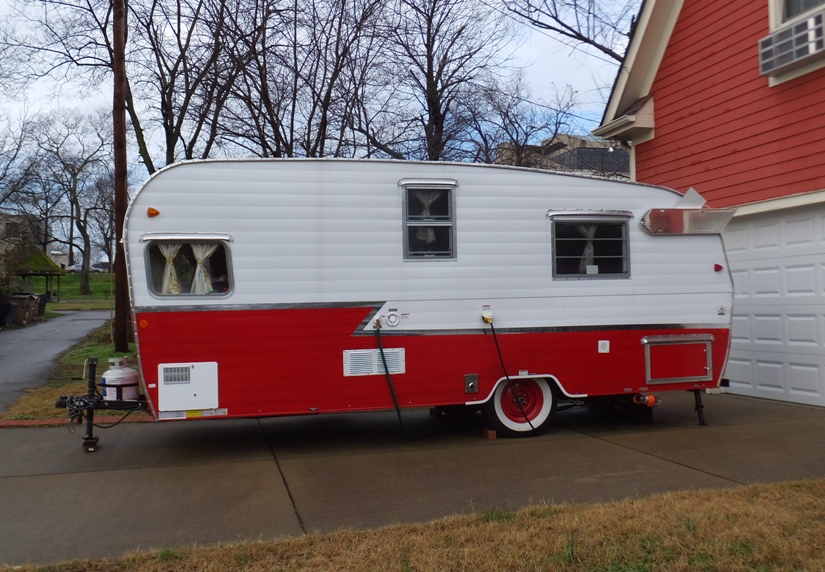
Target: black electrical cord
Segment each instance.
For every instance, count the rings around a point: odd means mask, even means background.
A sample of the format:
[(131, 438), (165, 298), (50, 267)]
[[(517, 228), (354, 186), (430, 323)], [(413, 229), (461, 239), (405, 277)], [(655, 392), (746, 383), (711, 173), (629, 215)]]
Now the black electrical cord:
[(524, 410), (520, 398), (515, 394), (514, 387), (514, 383), (509, 376), (506, 369), (494, 326), (491, 319), (489, 322), (495, 345), (503, 373), (507, 381), (507, 387), (513, 395), (513, 398), (519, 409), (522, 415), (527, 422), (533, 432), (537, 431), (536, 430), (528, 416)]
[[(103, 401), (103, 396), (96, 392), (95, 397), (68, 395), (66, 399), (66, 406), (69, 416), (69, 431), (73, 433), (75, 423), (80, 424), (85, 417), (85, 411), (89, 409), (95, 409), (98, 402)], [(130, 415), (138, 411), (146, 412), (139, 404), (128, 409), (122, 408), (113, 409), (113, 410), (128, 411), (118, 420), (109, 424), (98, 424), (92, 423), (94, 427), (102, 429), (111, 428), (121, 423)]]
[(380, 331), (381, 327), (380, 322), (376, 321), (374, 330), (375, 332), (377, 343), (388, 385), (396, 411), (401, 433), (405, 438), (409, 439), (405, 432), (400, 407), (391, 377), (382, 344)]
[(127, 417), (133, 413), (140, 411), (145, 411), (139, 407), (134, 408), (129, 410), (118, 420), (112, 423), (104, 425), (93, 424), (94, 427), (102, 429), (106, 429), (114, 427), (118, 425), (124, 421)]
[(400, 407), (392, 379), (389, 370), (384, 351), (381, 339), (381, 327), (380, 320), (376, 320), (374, 329), (378, 347), (388, 386), (392, 397), (398, 420), (400, 433), (403, 437), (409, 441), (414, 441), (438, 435), (449, 432), (449, 430), (441, 431), (415, 436), (408, 435), (404, 426)]

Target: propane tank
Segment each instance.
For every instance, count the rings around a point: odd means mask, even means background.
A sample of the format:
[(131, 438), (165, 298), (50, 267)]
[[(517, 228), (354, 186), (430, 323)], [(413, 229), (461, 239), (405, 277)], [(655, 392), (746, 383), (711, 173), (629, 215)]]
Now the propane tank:
[(139, 376), (137, 371), (129, 366), (129, 359), (126, 357), (119, 357), (115, 358), (109, 358), (110, 368), (102, 374), (101, 385), (103, 389), (103, 397), (104, 401), (124, 400), (139, 400)]

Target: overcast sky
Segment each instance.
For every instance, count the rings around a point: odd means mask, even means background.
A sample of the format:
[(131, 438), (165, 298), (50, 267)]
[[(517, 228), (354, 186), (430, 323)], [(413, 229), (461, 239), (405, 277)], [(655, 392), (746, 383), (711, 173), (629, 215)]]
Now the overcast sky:
[(592, 50), (588, 51), (583, 48), (572, 48), (538, 30), (528, 30), (521, 46), (515, 53), (516, 57), (524, 66), (534, 99), (552, 102), (553, 84), (561, 88), (569, 83), (577, 93), (579, 124), (583, 131), (590, 132), (598, 126), (618, 69), (616, 62)]

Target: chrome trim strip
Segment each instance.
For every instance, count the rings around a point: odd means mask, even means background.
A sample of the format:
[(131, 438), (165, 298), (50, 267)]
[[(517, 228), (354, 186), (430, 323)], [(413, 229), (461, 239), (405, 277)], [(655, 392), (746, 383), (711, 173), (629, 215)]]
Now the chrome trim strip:
[(689, 343), (707, 341), (713, 342), (715, 340), (713, 334), (685, 334), (683, 335), (658, 335), (646, 336), (640, 339), (642, 344), (672, 344)]
[(233, 242), (232, 236), (227, 233), (145, 233), (139, 237), (139, 242), (158, 241), (191, 241), (216, 240), (226, 242)]
[(560, 209), (556, 210), (551, 209), (546, 212), (547, 218), (561, 217), (570, 218), (580, 217), (589, 219), (595, 217), (613, 217), (625, 219), (630, 219), (634, 217), (632, 211), (622, 210), (599, 210), (577, 209)]
[(362, 302), (335, 302), (260, 304), (211, 304), (197, 305), (193, 304), (185, 305), (181, 304), (157, 306), (141, 306), (132, 308), (135, 313), (159, 313), (182, 312), (216, 312), (262, 310), (322, 309), (339, 308), (381, 308), (385, 302), (381, 301), (364, 301)]
[(441, 187), (445, 187), (458, 188), (458, 181), (454, 179), (438, 179), (416, 178), (406, 178), (398, 181), (398, 186), (401, 187), (420, 188)]

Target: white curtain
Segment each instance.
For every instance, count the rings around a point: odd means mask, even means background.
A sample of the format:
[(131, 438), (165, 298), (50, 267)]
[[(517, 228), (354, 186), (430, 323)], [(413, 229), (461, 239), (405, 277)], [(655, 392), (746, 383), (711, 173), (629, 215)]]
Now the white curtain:
[[(414, 194), (421, 203), (423, 208), (421, 217), (430, 217), (430, 207), (441, 195), (445, 191), (435, 190), (413, 190)], [(430, 227), (419, 227), (415, 235), (417, 239), (428, 245), (436, 241), (434, 228)]]
[(174, 260), (183, 245), (179, 243), (159, 243), (158, 246), (166, 261), (163, 276), (162, 287), (161, 294), (180, 294), (181, 290), (176, 271), (173, 264)]
[(587, 239), (585, 247), (579, 263), (579, 274), (587, 274), (587, 266), (592, 265), (594, 260), (594, 251), (593, 240), (597, 231), (597, 225), (577, 225), (576, 228), (579, 233)]
[(195, 294), (208, 294), (213, 292), (211, 278), (205, 267), (205, 263), (218, 247), (218, 244), (190, 244), (197, 263), (192, 284), (191, 292)]

